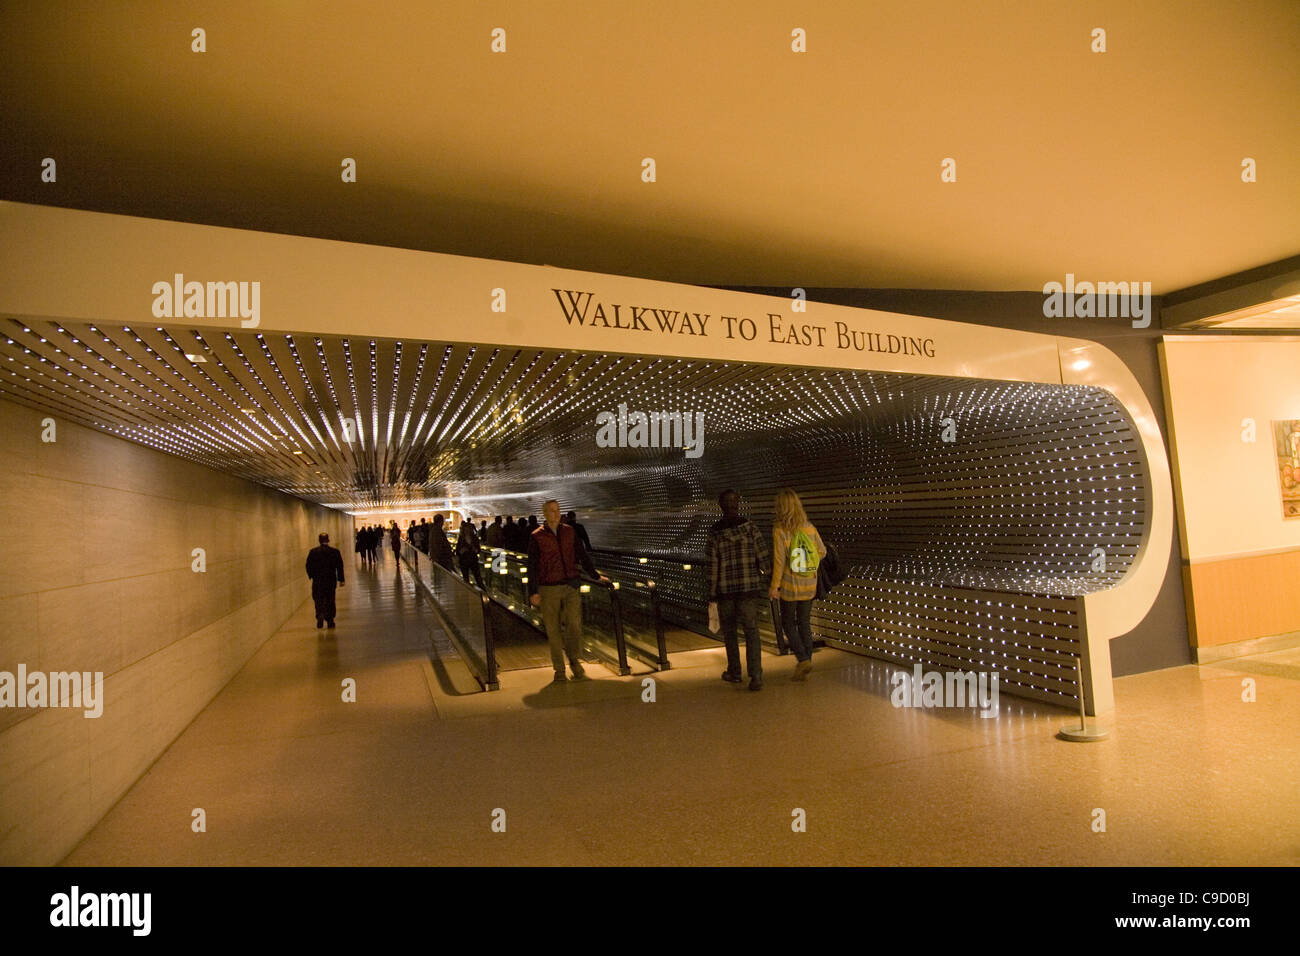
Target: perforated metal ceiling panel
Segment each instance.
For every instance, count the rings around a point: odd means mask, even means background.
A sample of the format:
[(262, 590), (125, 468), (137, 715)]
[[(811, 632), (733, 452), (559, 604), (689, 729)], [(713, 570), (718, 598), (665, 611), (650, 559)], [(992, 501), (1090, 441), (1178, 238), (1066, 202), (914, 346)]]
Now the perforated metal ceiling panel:
[[(546, 496), (578, 509), (599, 543), (616, 548), (700, 553), (721, 487), (741, 488), (751, 514), (768, 521), (775, 491), (786, 484), (800, 490), (810, 514), (852, 565), (876, 578), (1074, 595), (1113, 585), (1135, 555), (1146, 525), (1143, 457), (1126, 415), (1107, 392), (1093, 388), (493, 347), (160, 327), (65, 326), (7, 321), (0, 394), (73, 420), (324, 504), (364, 512), (451, 500), (477, 515), (537, 513)], [(597, 447), (597, 414), (634, 410), (703, 413), (701, 457), (688, 457), (681, 448)]]

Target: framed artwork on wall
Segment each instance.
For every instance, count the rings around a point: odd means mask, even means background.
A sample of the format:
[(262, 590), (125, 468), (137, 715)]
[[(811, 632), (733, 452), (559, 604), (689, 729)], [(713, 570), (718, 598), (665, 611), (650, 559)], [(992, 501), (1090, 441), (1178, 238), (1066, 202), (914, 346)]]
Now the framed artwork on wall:
[(1283, 519), (1300, 518), (1300, 420), (1274, 420), (1272, 424), (1277, 460), (1277, 469), (1281, 496)]

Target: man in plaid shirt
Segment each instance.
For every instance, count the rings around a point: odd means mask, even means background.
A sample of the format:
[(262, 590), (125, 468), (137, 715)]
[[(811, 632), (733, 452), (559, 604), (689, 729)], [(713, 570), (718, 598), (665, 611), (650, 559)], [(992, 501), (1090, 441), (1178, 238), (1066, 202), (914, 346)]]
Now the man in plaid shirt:
[(737, 622), (744, 628), (750, 691), (762, 689), (761, 644), (757, 624), (760, 607), (765, 595), (771, 569), (770, 545), (754, 524), (739, 514), (740, 497), (736, 491), (729, 489), (721, 493), (718, 500), (723, 516), (709, 531), (707, 546), (709, 570), (709, 601), (716, 603), (727, 653), (727, 670), (721, 675), (724, 682), (739, 683), (742, 679), (737, 630)]

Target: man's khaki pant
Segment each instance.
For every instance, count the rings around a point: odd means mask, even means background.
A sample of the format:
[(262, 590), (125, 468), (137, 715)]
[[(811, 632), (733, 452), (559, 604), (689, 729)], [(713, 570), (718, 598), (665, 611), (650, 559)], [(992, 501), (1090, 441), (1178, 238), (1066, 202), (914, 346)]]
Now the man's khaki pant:
[[(538, 590), (541, 600), (541, 612), (548, 639), (553, 666), (557, 674), (564, 675), (564, 658), (566, 654), (572, 667), (576, 670), (580, 668), (580, 638), (582, 630), (582, 620), (581, 591), (566, 584), (553, 585), (540, 585)], [(562, 621), (564, 625), (563, 639), (560, 634)]]

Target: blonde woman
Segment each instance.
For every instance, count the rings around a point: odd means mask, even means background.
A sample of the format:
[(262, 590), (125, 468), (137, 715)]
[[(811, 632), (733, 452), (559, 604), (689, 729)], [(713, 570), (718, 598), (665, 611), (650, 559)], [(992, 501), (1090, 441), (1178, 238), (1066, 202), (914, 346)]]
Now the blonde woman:
[(779, 599), (783, 631), (798, 660), (792, 680), (805, 681), (811, 668), (812, 644), (810, 620), (811, 605), (817, 588), (817, 566), (827, 553), (819, 533), (808, 519), (798, 495), (790, 488), (780, 490), (776, 498), (773, 532), (773, 568), (769, 596), (773, 599)]

